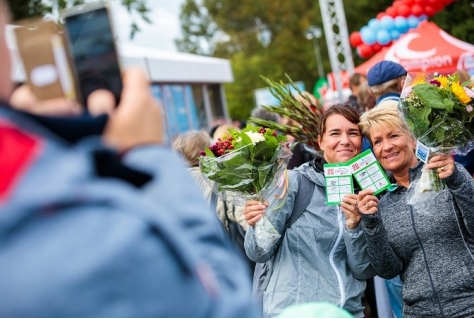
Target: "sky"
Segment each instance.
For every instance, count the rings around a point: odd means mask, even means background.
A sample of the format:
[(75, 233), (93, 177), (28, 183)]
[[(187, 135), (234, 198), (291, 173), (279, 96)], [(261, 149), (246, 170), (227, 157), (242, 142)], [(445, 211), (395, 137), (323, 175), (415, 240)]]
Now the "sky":
[(138, 15), (134, 15), (136, 21), (137, 21), (141, 31), (137, 32), (133, 40), (129, 39), (130, 30), (130, 26), (132, 19), (130, 15), (124, 7), (120, 5), (120, 0), (111, 0), (114, 18), (114, 28), (116, 31), (119, 42), (130, 42), (137, 45), (144, 46), (171, 51), (177, 51), (173, 40), (181, 36), (179, 14), (184, 0), (147, 0), (147, 5), (151, 10), (149, 17), (153, 23), (151, 24), (141, 21)]

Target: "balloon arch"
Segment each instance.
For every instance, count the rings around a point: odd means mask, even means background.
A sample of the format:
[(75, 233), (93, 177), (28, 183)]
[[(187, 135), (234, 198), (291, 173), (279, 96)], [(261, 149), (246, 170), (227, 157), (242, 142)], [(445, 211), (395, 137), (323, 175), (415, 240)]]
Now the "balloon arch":
[(418, 27), (420, 22), (434, 15), (448, 5), (457, 0), (395, 0), (392, 5), (369, 21), (367, 25), (362, 27), (359, 31), (355, 31), (350, 34), (349, 40), (351, 45), (356, 48), (358, 56), (364, 58), (368, 58), (382, 50), (384, 47), (388, 47), (402, 35), (406, 33), (411, 29)]

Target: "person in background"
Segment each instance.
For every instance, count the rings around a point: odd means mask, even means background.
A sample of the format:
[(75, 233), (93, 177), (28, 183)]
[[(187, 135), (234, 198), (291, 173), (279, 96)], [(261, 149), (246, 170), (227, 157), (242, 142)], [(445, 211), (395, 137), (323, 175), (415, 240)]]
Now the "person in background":
[(201, 131), (189, 131), (178, 136), (173, 143), (173, 149), (179, 153), (184, 158), (188, 164), (188, 170), (198, 184), (199, 188), (202, 192), (209, 205), (215, 209), (218, 217), (226, 228), (228, 230), (228, 224), (226, 214), (232, 220), (240, 224), (247, 231), (248, 225), (243, 216), (243, 208), (235, 205), (229, 202), (224, 203), (222, 199), (212, 194), (214, 194), (211, 187), (208, 182), (206, 182), (199, 168), (199, 157), (202, 151), (211, 145), (211, 139), (208, 133)]
[(375, 107), (375, 98), (370, 91), (367, 81), (362, 83), (361, 84), (359, 88), (359, 93), (357, 99), (359, 107), (359, 113), (361, 114)]
[[(403, 280), (403, 317), (453, 318), (458, 317), (469, 318), (474, 316), (474, 246), (472, 240), (474, 229), (474, 181), (468, 172), (449, 155), (441, 154), (432, 157), (426, 166), (415, 155), (416, 140), (404, 121), (399, 115), (398, 107), (391, 105), (375, 108), (363, 114), (359, 125), (364, 135), (368, 137), (372, 145), (375, 156), (384, 169), (391, 172), (390, 180), (396, 188), (386, 193), (379, 199), (372, 195), (372, 190), (364, 190), (358, 193), (358, 206), (362, 216), (362, 226), (367, 239), (368, 251), (372, 265), (379, 276), (389, 279), (399, 275)], [(408, 200), (411, 193), (418, 190), (412, 184), (419, 181), (423, 169), (434, 169), (446, 183), (446, 187), (434, 196), (424, 200), (425, 193), (419, 193), (420, 198), (410, 205)]]
[[(474, 179), (474, 150), (472, 150), (464, 156), (460, 155), (455, 155), (455, 161), (459, 163), (464, 166), (464, 167), (471, 175)], [(462, 85), (463, 83), (471, 81), (471, 85), (469, 86), (472, 86), (473, 80), (472, 82), (471, 77), (469, 74), (466, 70), (458, 70), (459, 80)]]
[[(356, 206), (357, 195), (349, 194), (344, 196), (339, 206), (328, 206), (323, 165), (327, 163), (339, 163), (348, 161), (360, 153), (362, 137), (358, 126), (359, 115), (351, 106), (339, 104), (332, 107), (323, 115), (318, 141), (324, 155), (295, 169), (302, 175), (300, 180), (307, 179), (315, 185), (311, 201), (302, 214), (286, 232), (284, 238), (273, 245), (269, 252), (261, 251), (256, 242), (254, 227), (266, 212), (266, 206), (258, 201), (247, 200), (244, 210), (244, 216), (250, 226), (245, 239), (245, 249), (249, 258), (259, 263), (273, 260), (273, 265), (267, 285), (263, 293), (263, 317), (274, 317), (288, 307), (297, 304), (319, 301), (330, 302), (346, 310), (356, 317), (363, 317), (363, 306), (361, 300), (365, 287), (365, 280), (372, 277), (374, 273), (368, 258), (365, 241), (359, 226), (360, 216)], [(295, 199), (300, 187), (296, 171), (289, 171), (288, 193), (283, 205), (267, 216), (274, 227), (281, 234), (285, 223), (290, 217), (295, 206)]]
[(358, 73), (354, 73), (350, 78), (349, 82), (349, 86), (351, 90), (351, 94), (346, 102), (346, 104), (348, 104), (352, 106), (357, 109), (359, 109), (360, 105), (358, 99), (360, 87), (363, 83), (367, 82), (367, 81), (366, 77), (362, 74)]
[(217, 127), (212, 136), (212, 140), (214, 143), (218, 141), (219, 138), (222, 138), (229, 135), (229, 129), (234, 129), (239, 130), (234, 125), (230, 124), (222, 124)]
[[(0, 286), (9, 293), (0, 294), (0, 317), (224, 317), (257, 316), (257, 309), (250, 297), (251, 289), (243, 264), (224, 237), (216, 231), (212, 214), (179, 158), (161, 145), (163, 138), (162, 112), (152, 96), (145, 74), (133, 68), (124, 72), (121, 104), (108, 116), (93, 118), (87, 116), (67, 117), (55, 114), (53, 107), (48, 115), (36, 115), (43, 111), (26, 102), (36, 112), (28, 113), (15, 110), (4, 102), (0, 106), (0, 168), (0, 216)], [(0, 41), (0, 100), (8, 101), (12, 88), (8, 50), (3, 37)], [(0, 34), (4, 34), (7, 18), (6, 5), (0, 0)], [(75, 108), (70, 102), (52, 101), (58, 109)], [(39, 107), (47, 105), (49, 101), (43, 101)]]

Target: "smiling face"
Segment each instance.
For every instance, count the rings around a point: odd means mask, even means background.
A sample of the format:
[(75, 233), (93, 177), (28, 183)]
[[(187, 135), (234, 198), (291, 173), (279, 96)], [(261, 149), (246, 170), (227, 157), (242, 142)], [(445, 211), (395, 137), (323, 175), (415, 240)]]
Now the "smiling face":
[(416, 165), (417, 161), (414, 151), (416, 144), (414, 139), (401, 129), (394, 127), (382, 127), (372, 127), (370, 130), (370, 137), (374, 153), (377, 159), (385, 170), (391, 171), (392, 173), (397, 174), (407, 172), (409, 168)]
[(358, 125), (348, 120), (341, 114), (332, 114), (326, 118), (323, 135), (318, 138), (319, 144), (324, 153), (324, 159), (329, 163), (339, 163), (348, 161), (361, 152), (362, 142), (362, 137)]

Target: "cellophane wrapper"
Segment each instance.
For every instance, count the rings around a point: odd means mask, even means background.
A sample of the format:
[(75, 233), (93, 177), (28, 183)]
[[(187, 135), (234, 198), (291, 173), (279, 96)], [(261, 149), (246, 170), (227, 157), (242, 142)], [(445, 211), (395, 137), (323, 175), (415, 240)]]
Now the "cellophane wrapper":
[(232, 202), (236, 205), (240, 206), (244, 206), (247, 200), (257, 200), (263, 203), (267, 201), (268, 205), (266, 212), (256, 224), (254, 230), (257, 246), (266, 253), (275, 243), (281, 236), (271, 223), (268, 217), (279, 207), (281, 206), (286, 198), (286, 190), (285, 186), (288, 182), (286, 169), (289, 161), (292, 155), (290, 148), (285, 146), (279, 146), (271, 160), (265, 161), (254, 159), (249, 153), (247, 147), (238, 149), (219, 157), (212, 158), (208, 157), (201, 158), (200, 167), (202, 173), (208, 183), (221, 199)]
[[(473, 106), (474, 91), (468, 87), (463, 87), (457, 80), (457, 76), (440, 77), (431, 73), (409, 73), (406, 79), (399, 104), (399, 108), (408, 126), (413, 133), (415, 138), (429, 149), (430, 154), (429, 158), (438, 154), (465, 155), (474, 148), (473, 123), (472, 118), (474, 117)], [(423, 168), (421, 177), (410, 185), (408, 203), (421, 205), (434, 199), (444, 187), (444, 181), (440, 179), (437, 171)]]

